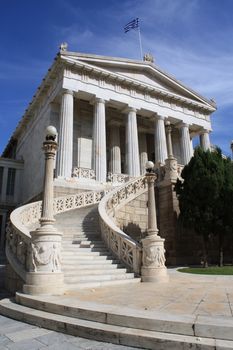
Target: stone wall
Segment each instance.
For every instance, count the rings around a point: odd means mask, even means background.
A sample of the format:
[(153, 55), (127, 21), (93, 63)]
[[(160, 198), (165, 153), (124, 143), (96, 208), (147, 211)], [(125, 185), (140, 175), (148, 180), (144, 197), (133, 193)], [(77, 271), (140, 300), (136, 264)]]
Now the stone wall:
[(137, 197), (132, 201), (121, 207), (115, 214), (115, 220), (118, 227), (119, 227), (126, 233), (135, 240), (139, 241), (145, 236), (145, 232), (147, 228), (148, 213), (147, 206), (147, 192)]
[(12, 268), (9, 263), (6, 265), (5, 278), (5, 289), (11, 293), (16, 293), (14, 292), (22, 290), (24, 282), (23, 281), (15, 272)]

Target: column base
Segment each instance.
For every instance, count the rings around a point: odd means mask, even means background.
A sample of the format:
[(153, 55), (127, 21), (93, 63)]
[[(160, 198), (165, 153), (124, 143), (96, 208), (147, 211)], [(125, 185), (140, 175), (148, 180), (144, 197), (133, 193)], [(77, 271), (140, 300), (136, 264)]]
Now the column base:
[(148, 236), (144, 239), (142, 239), (143, 253), (143, 265), (141, 269), (141, 282), (168, 282), (169, 278), (165, 264), (165, 256), (164, 241), (161, 237), (156, 234)]
[(60, 273), (47, 272), (49, 273), (42, 272), (44, 273), (38, 272), (29, 272), (26, 276), (26, 285), (25, 283), (23, 287), (23, 291), (25, 294), (34, 295), (60, 295), (64, 294), (64, 276), (62, 272)]
[(142, 267), (141, 270), (141, 281), (144, 282), (155, 282), (164, 283), (169, 281), (169, 277), (167, 272), (167, 268), (166, 267), (162, 268), (158, 268)]

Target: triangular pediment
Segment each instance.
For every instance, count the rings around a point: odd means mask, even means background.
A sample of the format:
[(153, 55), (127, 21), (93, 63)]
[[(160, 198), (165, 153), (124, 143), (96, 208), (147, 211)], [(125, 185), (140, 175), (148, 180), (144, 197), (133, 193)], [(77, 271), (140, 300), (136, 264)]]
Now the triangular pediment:
[(65, 58), (84, 64), (86, 64), (94, 69), (100, 69), (107, 73), (108, 72), (126, 80), (141, 84), (149, 89), (155, 89), (159, 91), (174, 95), (177, 97), (188, 99), (192, 101), (197, 102), (209, 107), (215, 108), (213, 103), (191, 89), (187, 87), (153, 64), (148, 62), (124, 59), (120, 59), (109, 57), (65, 52)]

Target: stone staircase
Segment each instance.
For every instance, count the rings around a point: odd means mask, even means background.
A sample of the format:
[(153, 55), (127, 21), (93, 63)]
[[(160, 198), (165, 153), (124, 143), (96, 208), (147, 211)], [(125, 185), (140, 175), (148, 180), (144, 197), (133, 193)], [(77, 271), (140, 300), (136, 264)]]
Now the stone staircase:
[(59, 214), (56, 217), (56, 228), (63, 233), (62, 244), (62, 267), (64, 274), (64, 279), (67, 290), (73, 290), (83, 288), (125, 283), (136, 283), (141, 280), (135, 277), (134, 273), (129, 273), (125, 267), (116, 259), (112, 255), (110, 251), (105, 246), (101, 238), (97, 205), (93, 205)]

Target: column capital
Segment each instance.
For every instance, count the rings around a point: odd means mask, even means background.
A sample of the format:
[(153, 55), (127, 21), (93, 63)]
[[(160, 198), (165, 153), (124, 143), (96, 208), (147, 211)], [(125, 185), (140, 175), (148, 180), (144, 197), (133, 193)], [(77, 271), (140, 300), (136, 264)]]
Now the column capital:
[(203, 128), (201, 129), (200, 130), (200, 135), (207, 133), (209, 134), (212, 130), (204, 128)]
[(69, 89), (62, 89), (62, 94), (68, 94), (73, 96), (74, 95), (74, 91)]
[(189, 128), (190, 125), (189, 124), (182, 121), (180, 122), (175, 125), (178, 129), (180, 129), (185, 127)]
[(124, 108), (122, 111), (122, 113), (127, 114), (130, 112), (134, 112), (137, 113), (137, 109), (133, 107), (127, 106), (129, 107)]
[(94, 99), (94, 103), (98, 103), (96, 102), (100, 103), (104, 103), (105, 105), (106, 101), (106, 100), (102, 98), (97, 97)]
[(167, 117), (160, 115), (156, 114), (154, 115), (156, 120), (161, 120), (165, 121), (165, 120)]

